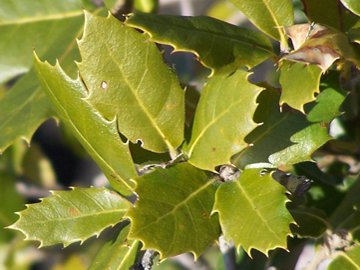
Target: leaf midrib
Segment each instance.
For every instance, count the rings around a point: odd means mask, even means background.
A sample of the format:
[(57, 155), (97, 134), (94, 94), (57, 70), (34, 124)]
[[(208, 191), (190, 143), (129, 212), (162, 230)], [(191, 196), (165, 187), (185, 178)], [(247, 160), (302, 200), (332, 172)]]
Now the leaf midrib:
[[(88, 141), (80, 131), (74, 123), (72, 119), (61, 103), (57, 98), (57, 97), (53, 92), (50, 87), (47, 81), (48, 80), (43, 80), (49, 90), (48, 93), (52, 96), (54, 101), (55, 101), (62, 111), (66, 117), (68, 122), (74, 129), (81, 138), (82, 140), (90, 149), (99, 159), (112, 173), (115, 177), (116, 175), (116, 180), (120, 180), (124, 186), (128, 188), (132, 193), (133, 189), (118, 173), (117, 173), (107, 161), (103, 159), (103, 158), (99, 153)], [(82, 103), (83, 102), (90, 106), (87, 102), (82, 99)], [(104, 120), (100, 115), (97, 116), (101, 119)]]
[[(109, 56), (111, 56), (112, 61), (116, 64), (120, 73), (126, 84), (130, 89), (133, 96), (140, 108), (148, 119), (150, 123), (163, 140), (165, 144), (171, 152), (172, 150), (176, 148), (176, 147), (172, 145), (163, 132), (156, 121), (155, 122), (154, 118), (143, 103), (140, 97), (138, 96), (137, 91), (141, 84), (143, 80), (143, 78), (141, 78), (141, 80), (139, 84), (135, 89), (133, 85), (128, 79), (127, 76), (125, 76), (123, 68), (121, 64), (117, 61), (115, 56), (113, 54), (107, 43), (105, 43), (105, 46)], [(148, 61), (148, 58), (149, 46), (147, 46), (147, 51), (145, 59), (147, 59), (144, 61)], [(145, 72), (146, 74), (147, 69), (146, 69), (143, 74), (144, 77)], [(146, 144), (146, 142), (143, 143)]]
[(138, 234), (143, 231), (147, 228), (157, 223), (163, 219), (171, 215), (174, 215), (177, 210), (188, 203), (191, 200), (198, 194), (205, 190), (214, 183), (215, 180), (211, 180), (207, 182), (199, 188), (190, 194), (182, 201), (179, 204), (175, 205), (174, 206), (170, 211), (159, 217), (155, 220), (149, 223), (145, 226), (134, 232), (131, 234)]
[[(244, 99), (240, 99), (229, 106), (222, 112), (212, 119), (202, 130), (196, 138), (191, 145), (191, 146), (189, 149), (188, 154), (191, 158), (192, 153), (194, 150), (200, 139), (205, 136), (205, 133), (214, 125), (223, 118), (226, 114), (230, 113), (234, 106), (236, 106), (240, 104), (244, 101)], [(256, 94), (255, 97), (257, 96)]]
[(34, 221), (30, 223), (31, 225), (42, 224), (58, 222), (71, 221), (84, 218), (93, 217), (97, 219), (99, 219), (98, 215), (99, 216), (110, 214), (122, 213), (124, 214), (126, 213), (128, 209), (118, 209), (114, 210), (113, 209), (109, 210), (106, 210), (95, 212), (96, 213), (77, 215), (79, 216), (73, 217), (61, 217), (52, 219), (40, 220)]
[(259, 210), (253, 203), (251, 199), (248, 195), (246, 191), (245, 191), (240, 183), (240, 181), (236, 181), (236, 183), (241, 192), (250, 205), (252, 209), (257, 215), (261, 220), (265, 226), (268, 230), (270, 232), (281, 242), (283, 241), (270, 226), (268, 221), (264, 218), (262, 214)]
[(84, 15), (82, 10), (77, 10), (75, 11), (46, 15), (29, 17), (23, 17), (20, 19), (16, 20), (4, 21), (0, 21), (0, 27), (2, 26), (21, 25), (39, 22), (56, 20), (60, 20), (68, 18), (76, 17)]
[[(206, 29), (206, 32), (216, 37), (223, 39), (229, 40), (235, 43), (245, 44), (247, 46), (253, 48), (257, 48), (270, 54), (273, 56), (275, 55), (273, 51), (272, 52), (271, 47), (266, 47), (259, 45), (261, 44), (248, 42), (239, 39), (240, 35), (238, 36), (229, 34), (228, 36), (222, 35), (221, 33), (212, 31)], [(153, 32), (144, 26), (135, 24), (130, 22), (131, 23), (126, 23), (129, 25), (144, 31), (148, 33), (155, 40), (167, 43), (178, 48), (175, 44), (170, 41), (167, 41), (166, 39), (159, 37), (156, 38)], [(186, 26), (176, 24), (172, 22), (169, 23), (170, 26), (174, 26), (181, 29), (184, 29), (184, 31), (193, 31), (195, 32), (204, 33), (204, 31), (200, 29), (194, 28), (184, 27)], [(159, 23), (155, 21), (154, 23), (159, 24)]]

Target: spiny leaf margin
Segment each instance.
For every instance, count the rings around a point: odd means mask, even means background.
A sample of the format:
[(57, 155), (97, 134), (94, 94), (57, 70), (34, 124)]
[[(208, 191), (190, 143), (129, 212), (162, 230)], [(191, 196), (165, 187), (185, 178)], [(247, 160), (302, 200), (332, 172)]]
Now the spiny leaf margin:
[[(25, 236), (25, 240), (32, 240), (40, 242), (39, 248), (60, 243), (65, 247), (73, 243), (80, 241), (81, 244), (90, 237), (94, 236), (98, 237), (103, 230), (108, 227), (113, 226), (120, 222), (130, 205), (130, 203), (115, 192), (104, 188), (77, 188), (71, 187), (71, 191), (50, 191), (51, 195), (45, 198), (41, 198), (39, 203), (30, 204), (26, 204), (26, 209), (16, 213), (19, 217), (18, 221), (6, 228), (21, 231)], [(71, 216), (75, 219), (84, 209), (90, 212), (78, 218), (91, 218), (86, 222), (80, 220), (71, 222)], [(56, 223), (51, 227), (46, 227), (46, 221)], [(109, 212), (113, 215), (105, 221), (106, 216)], [(70, 220), (68, 224), (61, 224), (61, 221), (66, 221)], [(76, 229), (84, 231), (82, 232), (76, 231)], [(83, 210), (78, 208), (84, 207)]]

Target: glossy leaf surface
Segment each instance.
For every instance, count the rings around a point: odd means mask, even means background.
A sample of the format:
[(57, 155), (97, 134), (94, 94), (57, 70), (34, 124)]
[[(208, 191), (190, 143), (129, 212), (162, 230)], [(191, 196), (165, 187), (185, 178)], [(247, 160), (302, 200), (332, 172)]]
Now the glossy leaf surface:
[(131, 220), (131, 229), (129, 237), (132, 239), (137, 239), (143, 242), (145, 249), (152, 249), (159, 252), (161, 258), (173, 256), (186, 252), (193, 252), (197, 258), (218, 236), (220, 232), (217, 217), (210, 215), (213, 206), (215, 190), (214, 184), (203, 171), (197, 169), (186, 163), (181, 163), (167, 169), (158, 169), (151, 173), (138, 178), (136, 192), (139, 198), (134, 207), (132, 207), (127, 215)]
[(73, 80), (66, 75), (59, 65), (53, 66), (47, 63), (42, 62), (36, 57), (36, 67), (39, 79), (41, 80), (43, 87), (51, 100), (60, 118), (70, 129), (91, 156), (103, 171), (114, 188), (124, 195), (129, 195), (132, 191), (132, 183), (129, 179), (137, 175), (127, 144), (123, 143), (120, 137), (115, 120), (109, 121), (102, 116), (86, 98), (88, 93), (83, 83), (80, 78)]
[(312, 122), (324, 122), (328, 123), (336, 117), (341, 114), (340, 108), (344, 101), (346, 97), (346, 92), (342, 90), (339, 84), (337, 76), (331, 81), (327, 81), (321, 84), (322, 91), (316, 98), (316, 104), (307, 115), (307, 119)]
[(81, 241), (81, 243), (90, 237), (95, 235), (99, 235), (101, 231), (107, 227), (117, 224), (123, 217), (124, 213), (128, 210), (130, 203), (114, 192), (103, 188), (75, 188), (70, 191), (53, 191), (51, 196), (43, 199), (38, 203), (27, 205), (28, 208), (18, 213), (20, 217), (17, 222), (10, 226), (9, 228), (20, 231), (26, 236), (26, 240), (34, 240), (40, 242), (40, 247), (62, 243), (65, 247), (75, 242)]
[(194, 53), (204, 65), (215, 70), (228, 65), (236, 67), (245, 65), (251, 67), (260, 63), (266, 59), (274, 55), (271, 44), (267, 38), (258, 32), (248, 29), (239, 27), (208, 17), (187, 17), (144, 14), (139, 13), (132, 15), (127, 19), (126, 24), (144, 31), (149, 34), (152, 40), (159, 43), (170, 45), (174, 47), (174, 51), (188, 51)]
[(341, 0), (342, 4), (348, 9), (359, 16), (360, 16), (360, 2), (356, 0)]
[(81, 76), (89, 92), (87, 99), (105, 119), (116, 122), (121, 133), (134, 143), (140, 140), (144, 148), (155, 152), (172, 152), (182, 143), (184, 124), (184, 91), (180, 86), (175, 74), (164, 64), (160, 53), (155, 45), (147, 40), (146, 36), (139, 33), (133, 29), (122, 24), (115, 18), (110, 15), (106, 18), (96, 17), (86, 12), (86, 18), (84, 34), (79, 43), (82, 62), (78, 64)]
[[(285, 103), (294, 108), (303, 112), (304, 110), (303, 108), (304, 104), (315, 100), (315, 93), (319, 93), (319, 87), (321, 74), (321, 70), (318, 66), (314, 65), (309, 65), (301, 63), (295, 63), (287, 61), (284, 61), (280, 69), (280, 83), (282, 87), (280, 102), (281, 105)], [(296, 80), (296, 83), (293, 82)]]
[(252, 248), (267, 254), (269, 250), (279, 247), (287, 249), (287, 236), (291, 234), (289, 227), (290, 223), (295, 222), (286, 208), (287, 198), (285, 194), (285, 190), (282, 186), (272, 179), (271, 174), (260, 175), (260, 170), (256, 169), (248, 169), (241, 174), (239, 179), (222, 184), (217, 190), (214, 208), (214, 212), (218, 212), (221, 226), (224, 235), (227, 240), (232, 240), (238, 250), (241, 246), (249, 255)]
[(251, 84), (247, 80), (249, 73), (238, 69), (236, 72), (230, 75), (226, 73), (222, 73), (212, 76), (203, 90), (196, 110), (191, 139), (185, 150), (190, 158), (189, 162), (199, 168), (213, 171), (217, 165), (226, 164), (230, 163), (230, 157), (239, 152), (248, 146), (244, 139), (257, 125), (253, 120), (253, 115), (257, 106), (256, 99), (263, 89), (255, 85)]
[(231, 162), (241, 168), (253, 164), (266, 163), (266, 166), (278, 166), (286, 164), (289, 165), (300, 162), (311, 160), (311, 154), (318, 148), (330, 139), (326, 127), (319, 123), (313, 124), (306, 120), (306, 116), (296, 111), (288, 110), (280, 112), (278, 105), (279, 96), (276, 90), (266, 89), (258, 98), (259, 105), (254, 118), (257, 123), (264, 123), (257, 128), (246, 137), (246, 142), (252, 145), (233, 157)]
[(38, 0), (31, 1), (21, 0), (2, 0), (0, 11), (0, 31), (1, 35), (0, 44), (0, 56), (1, 60), (0, 69), (0, 82), (6, 81), (16, 76), (28, 72), (32, 65), (32, 52), (35, 48), (39, 55), (53, 61), (68, 45), (76, 36), (82, 25), (82, 5), (80, 0), (74, 0), (54, 1), (48, 0), (44, 1)]
[(127, 238), (129, 230), (129, 226), (126, 227), (122, 229), (116, 240), (107, 242), (99, 251), (88, 269), (91, 270), (128, 270), (134, 264), (137, 254), (139, 246), (139, 241), (128, 241)]
[(293, 6), (292, 1), (288, 0), (255, 0), (251, 1), (245, 0), (231, 0), (232, 3), (242, 11), (249, 20), (261, 30), (273, 38), (280, 41), (284, 42), (285, 39), (284, 34), (282, 27), (292, 25), (294, 22)]

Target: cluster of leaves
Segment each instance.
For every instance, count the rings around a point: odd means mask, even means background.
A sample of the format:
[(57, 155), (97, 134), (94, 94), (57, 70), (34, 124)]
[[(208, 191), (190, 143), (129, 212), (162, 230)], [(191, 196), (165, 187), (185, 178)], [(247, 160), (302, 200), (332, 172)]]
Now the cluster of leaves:
[[(289, 0), (259, 1), (231, 0), (259, 30), (253, 30), (232, 25), (210, 17), (188, 17), (135, 13), (122, 22), (110, 14), (102, 16), (104, 9), (86, 10), (84, 27), (81, 1), (43, 1), (39, 6), (21, 1), (4, 0), (0, 10), (0, 31), (7, 47), (13, 48), (11, 54), (4, 54), (0, 68), (0, 82), (4, 83), (18, 76), (23, 75), (0, 99), (0, 150), (3, 151), (20, 137), (30, 142), (31, 136), (42, 122), (51, 117), (57, 118), (67, 126), (107, 177), (113, 191), (106, 188), (75, 188), (69, 191), (56, 191), (39, 203), (29, 205), (19, 214), (20, 218), (10, 228), (23, 232), (28, 240), (37, 240), (44, 246), (61, 243), (65, 246), (78, 241), (82, 242), (110, 226), (130, 219), (117, 239), (105, 245), (92, 264), (90, 269), (103, 269), (103, 264), (109, 262), (118, 269), (127, 269), (136, 261), (139, 248), (157, 251), (162, 259), (190, 251), (197, 258), (222, 235), (238, 249), (242, 248), (249, 255), (253, 248), (265, 254), (277, 248), (287, 249), (288, 236), (315, 238), (328, 241), (345, 230), (344, 245), (332, 244), (329, 253), (335, 258), (330, 267), (337, 269), (352, 263), (360, 267), (358, 239), (358, 209), (360, 202), (356, 196), (359, 186), (357, 182), (342, 190), (311, 161), (313, 153), (330, 140), (329, 129), (334, 118), (339, 119), (341, 105), (354, 82), (360, 62), (360, 3), (351, 0), (330, 1), (334, 7), (328, 7), (328, 1), (303, 0), (304, 10), (309, 20), (316, 23), (294, 24), (293, 3)], [(165, 65), (156, 43), (173, 46), (174, 51), (191, 52), (211, 73), (201, 91), (199, 101), (190, 99), (182, 87), (173, 70)], [(275, 181), (272, 174), (275, 168), (310, 176), (317, 183), (304, 200), (286, 194), (286, 188)], [(278, 81), (273, 85), (251, 81), (251, 76), (265, 60), (277, 66)], [(223, 165), (235, 167), (242, 172), (234, 179), (222, 182), (218, 172)], [(192, 109), (187, 105), (196, 103), (195, 114), (185, 117)], [(328, 17), (323, 11), (324, 6), (336, 15)], [(135, 154), (139, 149), (141, 145), (142, 160)], [(28, 54), (20, 54), (20, 50), (26, 50)], [(326, 200), (335, 200), (331, 206)], [(152, 156), (144, 164), (147, 155)], [(73, 64), (79, 56), (81, 61)]]

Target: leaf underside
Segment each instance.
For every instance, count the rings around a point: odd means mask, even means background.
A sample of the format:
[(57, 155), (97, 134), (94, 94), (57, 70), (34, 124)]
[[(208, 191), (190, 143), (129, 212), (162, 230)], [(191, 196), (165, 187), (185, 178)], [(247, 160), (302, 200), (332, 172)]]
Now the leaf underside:
[(210, 215), (214, 201), (215, 188), (212, 182), (204, 172), (193, 167), (187, 163), (181, 163), (167, 169), (158, 169), (151, 173), (138, 178), (136, 192), (139, 198), (134, 207), (132, 207), (127, 215), (131, 220), (131, 229), (129, 237), (132, 239), (137, 239), (143, 242), (145, 249), (153, 249), (159, 252), (161, 258), (173, 256), (186, 252), (191, 252), (197, 257), (218, 237), (220, 232), (217, 217)]
[(214, 208), (214, 211), (218, 213), (221, 226), (224, 235), (227, 240), (232, 240), (237, 248), (243, 247), (246, 252), (250, 254), (251, 249), (256, 249), (266, 254), (271, 250), (279, 247), (286, 249), (287, 245), (287, 236), (291, 234), (289, 224), (295, 222), (286, 207), (287, 198), (285, 194), (285, 188), (272, 179), (271, 174), (260, 175), (260, 170), (256, 169), (247, 169), (241, 174), (239, 179), (222, 184), (217, 190)]
[(81, 241), (81, 243), (92, 236), (97, 235), (107, 227), (112, 226), (120, 222), (129, 207), (130, 203), (114, 192), (103, 188), (75, 188), (70, 191), (53, 191), (51, 196), (43, 199), (38, 203), (27, 205), (28, 208), (18, 213), (19, 217), (18, 221), (8, 228), (20, 231), (26, 236), (25, 240), (34, 240), (40, 242), (40, 247), (62, 243), (65, 247), (75, 242)]

